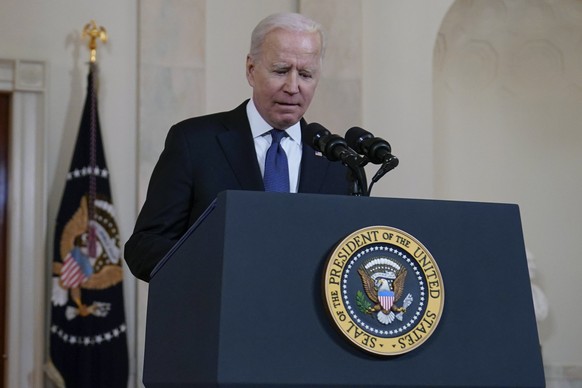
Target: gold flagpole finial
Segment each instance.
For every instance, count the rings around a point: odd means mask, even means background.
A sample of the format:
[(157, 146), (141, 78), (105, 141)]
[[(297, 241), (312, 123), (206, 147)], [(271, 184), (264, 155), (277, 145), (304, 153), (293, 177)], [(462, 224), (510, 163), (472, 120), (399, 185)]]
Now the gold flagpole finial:
[(98, 26), (94, 20), (92, 20), (84, 26), (82, 36), (84, 38), (89, 37), (89, 41), (88, 46), (90, 50), (90, 63), (96, 63), (97, 38), (104, 43), (106, 43), (108, 38), (107, 33), (104, 27)]

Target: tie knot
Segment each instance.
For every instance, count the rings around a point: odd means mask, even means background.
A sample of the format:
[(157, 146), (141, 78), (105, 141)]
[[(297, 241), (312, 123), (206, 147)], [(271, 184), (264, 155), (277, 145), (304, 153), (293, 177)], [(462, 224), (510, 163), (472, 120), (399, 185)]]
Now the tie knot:
[(280, 142), (282, 138), (287, 136), (287, 133), (284, 131), (276, 129), (272, 129), (270, 132), (270, 135), (271, 133), (273, 143), (280, 143)]

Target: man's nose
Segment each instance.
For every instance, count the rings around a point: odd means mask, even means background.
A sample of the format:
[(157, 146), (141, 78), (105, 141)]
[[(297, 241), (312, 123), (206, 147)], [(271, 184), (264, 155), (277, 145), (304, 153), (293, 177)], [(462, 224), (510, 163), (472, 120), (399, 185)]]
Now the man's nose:
[(299, 92), (298, 75), (295, 71), (289, 71), (287, 75), (284, 87), (284, 91), (290, 94), (295, 94)]

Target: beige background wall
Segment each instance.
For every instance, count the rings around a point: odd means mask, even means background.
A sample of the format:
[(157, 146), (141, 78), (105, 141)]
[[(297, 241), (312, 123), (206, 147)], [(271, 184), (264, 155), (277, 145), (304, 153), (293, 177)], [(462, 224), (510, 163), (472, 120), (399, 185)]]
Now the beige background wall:
[(577, 299), (580, 288), (580, 237), (582, 233), (582, 152), (582, 1), (563, 0), (554, 2), (509, 1), (503, 2), (456, 2), (445, 18), (438, 38), (435, 73), (435, 101), (436, 105), (435, 138), (435, 195), (442, 198), (469, 199), (480, 201), (519, 203), (521, 211), (526, 246), (536, 263), (535, 284), (542, 286), (549, 299), (549, 315), (540, 325), (543, 353), (547, 362), (554, 364), (580, 364), (582, 349), (582, 336), (566, 337), (565, 333), (574, 332), (578, 326), (575, 317), (582, 317), (582, 306)]
[[(300, 10), (320, 19), (332, 33), (324, 80), (307, 119), (321, 122), (340, 135), (357, 124), (388, 140), (402, 164), (376, 185), (374, 195), (381, 196), (511, 202), (520, 204), (526, 242), (537, 266), (535, 282), (549, 298), (549, 315), (539, 323), (544, 357), (552, 377), (570, 373), (570, 378), (582, 378), (582, 337), (576, 334), (582, 311), (574, 298), (582, 291), (576, 276), (582, 273), (579, 257), (582, 226), (580, 155), (580, 97), (582, 70), (581, 2), (573, 0), (531, 1), (496, 1), (350, 0), (204, 0), (80, 1), (2, 0), (0, 8), (0, 59), (34, 59), (48, 63), (45, 128), (47, 142), (45, 152), (48, 252), (52, 239), (52, 228), (80, 118), (85, 85), (87, 51), (78, 42), (81, 27), (92, 18), (109, 30), (111, 42), (98, 54), (101, 67), (100, 114), (114, 197), (123, 239), (128, 238), (152, 168), (170, 124), (191, 115), (230, 109), (251, 94), (243, 73), (250, 31), (261, 17), (275, 11)], [(128, 277), (126, 288), (134, 373), (140, 370), (147, 286)], [(25, 374), (41, 375), (37, 364)]]

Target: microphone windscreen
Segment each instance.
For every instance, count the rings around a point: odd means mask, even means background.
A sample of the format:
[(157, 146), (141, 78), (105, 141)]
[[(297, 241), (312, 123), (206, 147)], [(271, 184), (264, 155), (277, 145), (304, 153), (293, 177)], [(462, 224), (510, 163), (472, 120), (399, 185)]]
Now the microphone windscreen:
[(306, 144), (313, 148), (317, 151), (323, 152), (319, 140), (324, 137), (330, 135), (330, 131), (318, 123), (314, 122), (306, 125), (304, 133), (306, 138), (302, 140), (306, 143)]
[(351, 127), (346, 133), (345, 139), (349, 147), (353, 149), (357, 152), (361, 154), (365, 154), (365, 150), (362, 147), (362, 143), (364, 140), (373, 138), (373, 135), (369, 132), (359, 127)]

